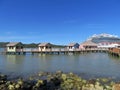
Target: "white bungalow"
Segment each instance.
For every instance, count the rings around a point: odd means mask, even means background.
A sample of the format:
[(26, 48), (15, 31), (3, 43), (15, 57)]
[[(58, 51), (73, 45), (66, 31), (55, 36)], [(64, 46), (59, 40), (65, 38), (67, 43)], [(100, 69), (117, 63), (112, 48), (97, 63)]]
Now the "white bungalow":
[(70, 43), (67, 47), (68, 50), (72, 51), (76, 49), (79, 49), (79, 44), (77, 43)]
[(21, 52), (23, 49), (23, 44), (20, 42), (11, 42), (7, 44), (6, 47), (6, 51), (9, 52)]
[(81, 43), (79, 48), (82, 49), (94, 49), (98, 47), (98, 45), (90, 40), (88, 40), (86, 41), (82, 43)]
[(37, 46), (39, 47), (39, 51), (50, 51), (52, 47), (52, 44), (50, 43), (41, 43)]

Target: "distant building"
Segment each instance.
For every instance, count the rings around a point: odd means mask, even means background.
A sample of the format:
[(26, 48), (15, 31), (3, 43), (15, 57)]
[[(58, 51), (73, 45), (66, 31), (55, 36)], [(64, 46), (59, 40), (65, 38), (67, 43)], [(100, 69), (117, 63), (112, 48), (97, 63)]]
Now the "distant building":
[(114, 42), (101, 42), (99, 43), (98, 44), (98, 48), (111, 48), (119, 46), (119, 44)]
[(39, 47), (39, 51), (50, 51), (52, 48), (52, 44), (50, 43), (41, 43), (37, 46)]
[(20, 42), (11, 42), (7, 44), (6, 47), (6, 51), (9, 52), (19, 52), (23, 50), (23, 44)]
[(101, 46), (105, 47), (108, 47), (112, 45), (113, 47), (115, 44), (119, 44), (120, 46), (120, 38), (115, 35), (105, 34), (100, 34), (98, 35), (94, 35), (88, 39), (90, 40), (95, 43), (96, 43), (100, 46), (103, 47)]
[(97, 48), (98, 44), (95, 43), (90, 40), (88, 40), (80, 44), (79, 48), (82, 49), (93, 49)]
[(79, 49), (79, 44), (77, 43), (70, 43), (67, 47), (68, 50), (72, 50)]

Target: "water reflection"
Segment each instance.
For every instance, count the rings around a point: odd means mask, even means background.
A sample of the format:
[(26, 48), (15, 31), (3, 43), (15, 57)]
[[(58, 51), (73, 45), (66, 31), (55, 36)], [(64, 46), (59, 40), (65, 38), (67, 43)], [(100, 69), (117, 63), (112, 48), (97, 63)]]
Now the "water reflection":
[(120, 78), (120, 59), (115, 59), (117, 58), (113, 57), (106, 53), (86, 53), (86, 54), (64, 55), (48, 55), (44, 54), (26, 55), (1, 55), (0, 58), (0, 71), (18, 73), (26, 74), (31, 73), (31, 74), (39, 71), (43, 71), (54, 72), (58, 70), (60, 70), (66, 72), (83, 73), (86, 75), (90, 76), (88, 77), (97, 76), (102, 76), (115, 77)]
[(14, 55), (7, 55), (7, 60), (8, 64), (16, 64), (16, 57), (18, 56)]
[(6, 68), (5, 66), (6, 71), (11, 72), (18, 72), (22, 71), (22, 69), (24, 61), (24, 56), (20, 55), (6, 55)]
[(115, 56), (110, 54), (107, 55), (113, 60), (120, 60), (120, 57), (119, 56)]

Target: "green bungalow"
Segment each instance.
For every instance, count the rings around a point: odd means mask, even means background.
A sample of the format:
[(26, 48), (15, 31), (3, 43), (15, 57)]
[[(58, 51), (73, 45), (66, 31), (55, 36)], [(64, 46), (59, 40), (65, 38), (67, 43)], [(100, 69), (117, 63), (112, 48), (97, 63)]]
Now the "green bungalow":
[(11, 52), (12, 53), (13, 52), (14, 53), (23, 51), (23, 44), (20, 42), (11, 42), (7, 44), (6, 47), (6, 52)]

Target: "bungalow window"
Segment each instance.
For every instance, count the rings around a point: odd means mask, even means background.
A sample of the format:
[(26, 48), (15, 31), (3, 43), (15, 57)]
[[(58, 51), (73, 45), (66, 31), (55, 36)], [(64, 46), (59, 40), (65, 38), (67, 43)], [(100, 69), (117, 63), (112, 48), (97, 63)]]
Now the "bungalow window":
[(10, 46), (9, 49), (14, 49), (14, 47), (12, 46)]
[(69, 46), (69, 49), (72, 49), (73, 47), (74, 46)]
[(46, 46), (46, 49), (48, 49), (48, 46)]
[(51, 47), (47, 46), (46, 45), (46, 49), (51, 49)]
[(17, 49), (19, 49), (18, 45), (16, 48)]
[(43, 49), (45, 47), (41, 46), (40, 48)]

